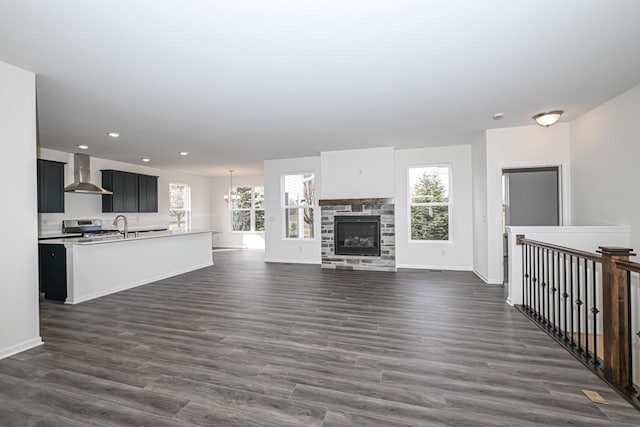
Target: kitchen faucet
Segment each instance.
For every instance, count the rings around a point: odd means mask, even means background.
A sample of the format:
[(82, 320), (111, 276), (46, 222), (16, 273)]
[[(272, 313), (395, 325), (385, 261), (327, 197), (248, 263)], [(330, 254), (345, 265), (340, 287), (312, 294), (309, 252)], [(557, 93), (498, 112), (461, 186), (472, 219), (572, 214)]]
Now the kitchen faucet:
[(127, 219), (125, 215), (117, 215), (114, 220), (113, 222), (113, 226), (118, 227), (118, 222), (121, 217), (123, 219), (124, 227), (123, 231), (124, 237), (125, 238), (129, 237), (128, 236), (128, 223)]

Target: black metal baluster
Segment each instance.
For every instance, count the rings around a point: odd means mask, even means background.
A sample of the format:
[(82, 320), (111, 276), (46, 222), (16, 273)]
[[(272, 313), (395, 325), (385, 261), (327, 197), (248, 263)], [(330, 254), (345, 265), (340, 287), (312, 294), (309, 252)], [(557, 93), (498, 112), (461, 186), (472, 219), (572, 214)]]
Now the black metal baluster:
[(551, 324), (550, 309), (550, 290), (549, 271), (550, 267), (549, 260), (550, 256), (550, 252), (547, 248), (545, 260), (546, 270), (546, 277), (545, 281), (546, 285), (546, 313), (547, 325), (549, 328)]
[(629, 383), (626, 388), (629, 392), (633, 393), (637, 392), (633, 384), (633, 334), (631, 333), (632, 327), (631, 304), (631, 271), (627, 271), (627, 317), (628, 325), (627, 325), (629, 336), (629, 347), (628, 351), (629, 369)]
[(568, 323), (567, 302), (567, 298), (570, 296), (567, 292), (567, 271), (566, 252), (563, 255), (563, 260), (564, 282), (564, 290), (563, 294), (564, 304), (564, 339), (565, 343), (569, 341), (567, 333), (568, 329), (567, 330)]
[(596, 262), (592, 261), (592, 278), (593, 300), (593, 306), (591, 310), (593, 317), (593, 335), (594, 339), (593, 350), (593, 356), (592, 363), (597, 366), (600, 363), (597, 356), (597, 316), (599, 312), (597, 305), (597, 285)]
[(552, 331), (556, 333), (556, 326), (557, 328), (556, 319), (556, 314), (557, 310), (556, 301), (556, 297), (555, 297), (557, 289), (556, 290), (555, 272), (556, 268), (555, 267), (555, 252), (551, 251), (550, 257), (551, 261), (551, 277), (550, 281), (551, 291), (551, 307)]
[(540, 247), (537, 247), (536, 254), (536, 290), (537, 294), (536, 299), (536, 314), (538, 319), (540, 319), (541, 318), (540, 313)]
[(526, 290), (527, 284), (527, 271), (525, 268), (525, 262), (527, 249), (527, 245), (522, 245), (522, 306), (526, 311), (527, 307), (527, 294)]
[(527, 247), (527, 272), (528, 280), (527, 278), (528, 286), (528, 297), (529, 301), (528, 306), (529, 313), (531, 313), (532, 309), (532, 305), (531, 280), (532, 280), (531, 275), (531, 247), (529, 244)]
[(556, 283), (557, 289), (557, 321), (558, 336), (561, 337), (562, 335), (561, 300), (562, 296), (561, 289), (561, 270), (560, 265), (561, 255), (558, 251), (557, 256), (556, 269), (557, 279)]
[(584, 262), (584, 307), (585, 307), (584, 311), (585, 333), (585, 350), (584, 355), (587, 359), (590, 357), (589, 348), (589, 335), (588, 314), (589, 310), (588, 309), (588, 295), (589, 291), (588, 284), (588, 261), (585, 257)]
[(571, 347), (575, 347), (575, 337), (574, 310), (573, 306), (574, 298), (574, 283), (573, 278), (574, 274), (573, 267), (573, 257), (574, 256), (570, 255), (569, 260), (569, 282), (570, 288), (569, 288), (571, 311), (571, 317), (570, 321), (571, 329), (570, 327), (571, 335), (570, 342)]
[(576, 299), (575, 301), (577, 313), (576, 312), (577, 328), (577, 350), (580, 354), (582, 351), (581, 323), (581, 308), (582, 304), (581, 295), (581, 285), (580, 262), (580, 258), (576, 256)]
[(540, 286), (541, 308), (541, 324), (546, 326), (547, 320), (545, 314), (545, 290), (546, 286), (545, 277), (545, 253), (546, 249), (542, 247), (541, 251), (540, 270), (540, 280), (541, 284)]

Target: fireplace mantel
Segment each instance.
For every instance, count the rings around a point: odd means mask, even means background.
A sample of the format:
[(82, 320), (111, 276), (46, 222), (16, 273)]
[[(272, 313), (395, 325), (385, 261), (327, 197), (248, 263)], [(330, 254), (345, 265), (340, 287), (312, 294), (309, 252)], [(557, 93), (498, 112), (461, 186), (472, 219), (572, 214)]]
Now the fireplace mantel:
[(319, 200), (319, 206), (329, 206), (352, 205), (373, 205), (394, 204), (394, 198), (367, 198), (345, 199), (327, 199)]

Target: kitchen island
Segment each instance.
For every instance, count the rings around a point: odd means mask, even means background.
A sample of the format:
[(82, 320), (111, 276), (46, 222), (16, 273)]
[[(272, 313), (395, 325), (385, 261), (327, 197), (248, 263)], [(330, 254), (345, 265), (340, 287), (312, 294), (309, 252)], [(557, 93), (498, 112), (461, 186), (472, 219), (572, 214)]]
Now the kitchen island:
[(213, 265), (212, 252), (212, 230), (190, 230), (188, 231), (160, 231), (132, 234), (128, 237), (94, 238), (77, 237), (43, 240), (39, 241), (41, 262), (41, 284), (45, 283), (43, 291), (48, 299), (46, 284), (58, 287), (58, 291), (54, 290), (50, 292), (54, 299), (59, 299), (69, 304), (75, 304), (198, 269)]

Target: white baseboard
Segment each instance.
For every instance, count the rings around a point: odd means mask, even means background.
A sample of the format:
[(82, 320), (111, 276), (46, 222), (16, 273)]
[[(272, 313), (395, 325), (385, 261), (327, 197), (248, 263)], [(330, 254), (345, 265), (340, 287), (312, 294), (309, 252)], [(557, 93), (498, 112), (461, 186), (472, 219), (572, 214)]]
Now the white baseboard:
[(413, 269), (424, 269), (435, 270), (458, 271), (472, 271), (472, 267), (445, 266), (441, 265), (427, 265), (405, 264), (398, 264), (396, 268)]
[(264, 259), (264, 262), (269, 263), (286, 263), (301, 264), (316, 265), (320, 265), (322, 261), (309, 261), (305, 260), (289, 259)]
[(494, 285), (502, 285), (503, 283), (499, 281), (494, 280), (490, 280), (476, 270), (472, 270), (474, 274), (487, 284)]
[(0, 360), (14, 355), (30, 349), (38, 346), (43, 344), (41, 337), (37, 336), (39, 337), (2, 349), (0, 349)]
[(136, 287), (154, 282), (160, 280), (172, 277), (192, 271), (211, 266), (214, 262), (208, 262), (202, 264), (193, 266), (183, 269), (160, 275), (149, 278), (144, 280), (123, 285), (118, 287), (73, 298), (73, 299), (68, 298), (64, 303), (73, 305), (104, 296), (119, 292)]

